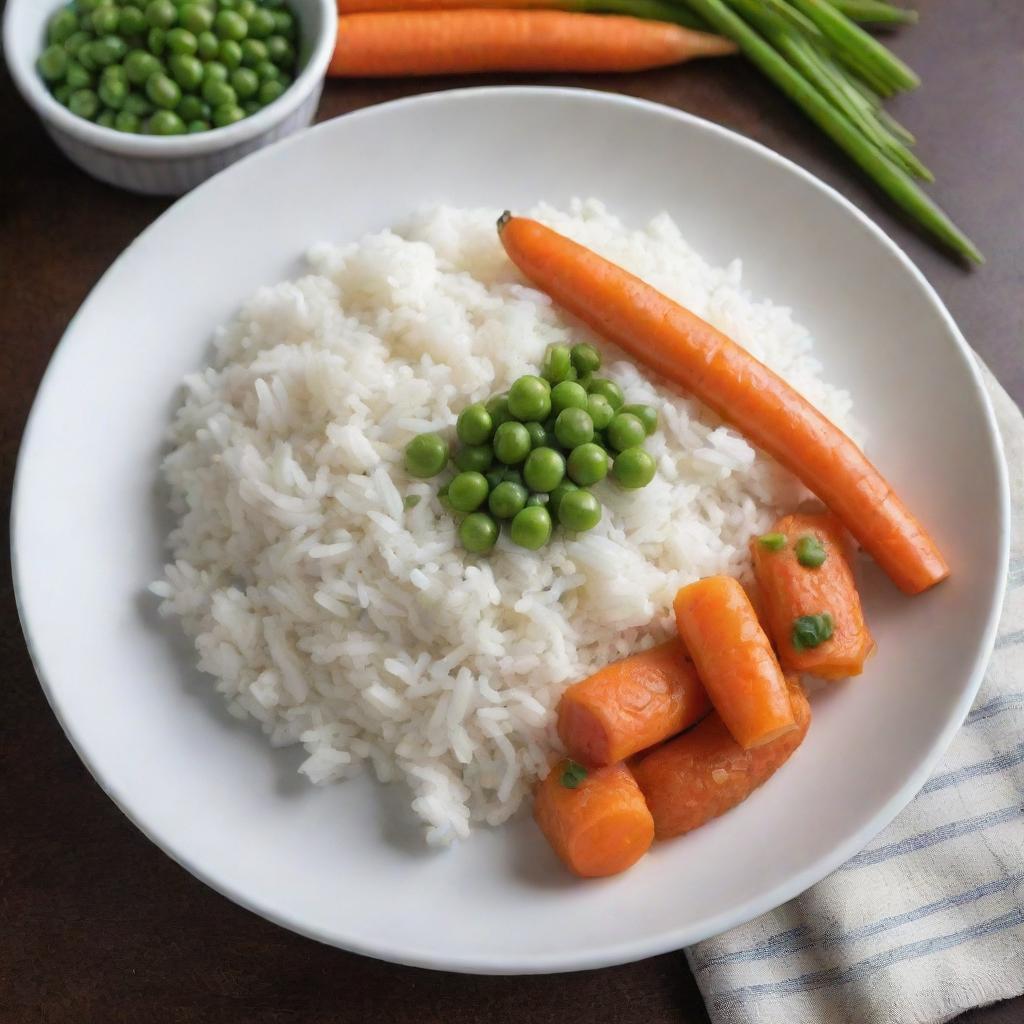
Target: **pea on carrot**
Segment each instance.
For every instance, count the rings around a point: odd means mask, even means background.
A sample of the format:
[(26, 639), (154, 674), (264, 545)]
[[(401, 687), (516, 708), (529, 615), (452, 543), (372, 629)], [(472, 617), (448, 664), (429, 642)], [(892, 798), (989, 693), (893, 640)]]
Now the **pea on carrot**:
[(570, 871), (581, 877), (601, 877), (616, 874), (629, 868), (647, 852), (654, 838), (654, 821), (631, 771), (623, 763), (589, 769), (573, 761), (565, 760), (556, 764), (536, 790), (533, 810), (536, 821), (556, 853)]
[(848, 546), (842, 525), (831, 514), (799, 514), (782, 517), (774, 526), (771, 535), (783, 538), (783, 543), (776, 549), (765, 547), (761, 538), (751, 542), (751, 553), (766, 623), (783, 667), (792, 671), (807, 672), (829, 680), (858, 675), (876, 646), (864, 618), (847, 550)]
[(734, 740), (721, 716), (714, 712), (683, 735), (655, 749), (634, 764), (633, 771), (653, 817), (657, 838), (664, 839), (689, 832), (736, 806), (767, 780), (790, 756), (803, 740), (810, 723), (810, 706), (796, 676), (787, 677), (787, 691), (796, 727), (768, 743), (746, 751)]
[(933, 540), (857, 446), (787, 383), (724, 334), (639, 279), (582, 246), (535, 221), (506, 214), (499, 221), (499, 232), (508, 256), (529, 280), (607, 339), (613, 341), (651, 369), (691, 392), (792, 472), (831, 509), (902, 590), (915, 595), (949, 576), (948, 566)]
[(735, 45), (716, 36), (669, 23), (615, 15), (595, 15), (554, 10), (469, 10), (381, 11), (341, 15), (338, 20), (337, 43), (327, 73), (332, 76), (375, 77), (504, 71), (625, 72), (672, 65), (695, 58), (735, 53)]
[(607, 666), (588, 678), (567, 688), (558, 707), (558, 734), (572, 756), (590, 764), (605, 765), (624, 760), (632, 755), (676, 734), (694, 723), (710, 709), (710, 703), (681, 642), (675, 639)]
[(749, 749), (768, 743), (796, 727), (785, 680), (769, 641), (762, 628), (750, 600), (740, 584), (733, 577), (718, 576), (704, 579), (680, 589), (674, 603), (677, 627), (715, 709), (740, 746)]

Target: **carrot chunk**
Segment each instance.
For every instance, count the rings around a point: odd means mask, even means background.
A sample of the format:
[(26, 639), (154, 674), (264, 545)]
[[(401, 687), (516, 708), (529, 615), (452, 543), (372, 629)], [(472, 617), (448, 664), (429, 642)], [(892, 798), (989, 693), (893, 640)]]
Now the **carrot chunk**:
[(771, 741), (795, 727), (784, 677), (770, 643), (742, 586), (733, 577), (717, 576), (702, 580), (681, 589), (676, 596), (674, 607), (679, 634), (692, 659), (714, 707), (738, 743), (746, 750)]
[(710, 709), (710, 703), (681, 642), (675, 639), (607, 666), (588, 678), (569, 687), (562, 696), (558, 711), (558, 734), (571, 756), (588, 764), (605, 765), (623, 760), (676, 734), (694, 723)]
[(564, 760), (555, 765), (536, 791), (534, 801), (535, 819), (554, 850), (570, 871), (581, 877), (601, 877), (619, 873), (630, 867), (646, 853), (654, 839), (654, 822), (631, 771), (622, 763), (583, 771), (575, 762)]
[(690, 731), (664, 744), (637, 761), (632, 768), (654, 819), (656, 835), (661, 840), (691, 831), (739, 804), (768, 779), (790, 756), (806, 735), (811, 716), (810, 706), (796, 676), (787, 678), (788, 692), (796, 727), (773, 741), (751, 750), (744, 750), (733, 738), (719, 714), (712, 713)]

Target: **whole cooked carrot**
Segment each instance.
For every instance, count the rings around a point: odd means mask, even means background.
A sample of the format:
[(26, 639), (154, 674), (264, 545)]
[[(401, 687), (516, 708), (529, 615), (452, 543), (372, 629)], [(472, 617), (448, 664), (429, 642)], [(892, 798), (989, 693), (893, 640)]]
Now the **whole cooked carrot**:
[(607, 666), (588, 678), (569, 687), (562, 696), (558, 709), (558, 733), (570, 756), (589, 764), (605, 765), (624, 760), (632, 755), (676, 734), (695, 722), (710, 709), (710, 703), (681, 642), (675, 639)]
[(809, 704), (796, 676), (786, 679), (796, 728), (770, 743), (752, 750), (743, 750), (735, 741), (719, 715), (714, 712), (687, 733), (659, 747), (635, 762), (633, 771), (653, 817), (657, 838), (663, 839), (689, 832), (738, 805), (769, 778), (790, 756), (806, 735), (811, 715)]
[(680, 589), (675, 598), (674, 607), (678, 631), (714, 707), (740, 746), (749, 749), (768, 743), (795, 727), (785, 680), (770, 643), (742, 586), (733, 577), (718, 576), (707, 578)]
[(768, 534), (751, 540), (751, 552), (764, 615), (782, 667), (828, 679), (838, 679), (861, 674), (866, 659), (873, 653), (876, 645), (864, 620), (861, 604), (848, 555), (845, 532), (835, 516), (828, 514), (789, 515), (779, 520)]
[(734, 53), (734, 45), (718, 37), (662, 22), (610, 15), (595, 15), (548, 10), (421, 10), (340, 15), (336, 46), (327, 74), (348, 77), (374, 77), (505, 71), (626, 72), (676, 64), (697, 57)]
[(832, 510), (903, 591), (916, 594), (944, 579), (950, 571), (934, 542), (859, 448), (842, 432), (786, 382), (718, 330), (639, 279), (591, 251), (535, 221), (506, 214), (499, 221), (500, 236), (510, 258), (526, 277), (598, 332), (659, 373), (691, 392), (792, 472)]
[(535, 819), (558, 856), (573, 873), (581, 877), (601, 877), (618, 873), (630, 867), (649, 849), (654, 837), (654, 822), (631, 771), (622, 763), (588, 770), (574, 761), (564, 760), (555, 765), (535, 792), (534, 807)]

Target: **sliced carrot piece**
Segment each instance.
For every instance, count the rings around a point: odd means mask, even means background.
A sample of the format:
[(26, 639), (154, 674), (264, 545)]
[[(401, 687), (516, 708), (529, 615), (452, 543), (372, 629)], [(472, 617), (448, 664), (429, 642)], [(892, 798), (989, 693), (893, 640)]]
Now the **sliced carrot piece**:
[(633, 765), (633, 771), (653, 817), (657, 838), (662, 839), (680, 835), (695, 829), (739, 804), (768, 779), (790, 756), (803, 740), (811, 719), (810, 706), (797, 679), (794, 675), (786, 680), (796, 727), (773, 741), (751, 750), (744, 750), (733, 738), (719, 714), (713, 713), (692, 729), (641, 758)]
[(675, 639), (604, 667), (592, 676), (569, 687), (562, 696), (558, 711), (558, 734), (571, 756), (588, 764), (605, 765), (623, 760), (678, 733), (696, 721), (710, 710), (710, 702), (682, 643)]
[[(622, 763), (589, 770), (580, 782), (574, 774), (575, 763), (565, 760), (555, 765), (536, 790), (534, 802), (535, 819), (554, 850), (570, 871), (581, 877), (601, 877), (616, 874), (629, 868), (647, 852), (655, 837), (653, 820), (631, 771)], [(565, 783), (578, 782), (574, 789)]]
[(674, 607), (679, 634), (692, 659), (714, 707), (739, 744), (746, 750), (769, 742), (795, 727), (784, 677), (770, 643), (742, 586), (733, 577), (717, 576), (704, 579), (681, 589), (675, 598)]
[[(832, 514), (793, 514), (781, 518), (770, 531), (785, 538), (785, 546), (774, 551), (757, 539), (751, 540), (751, 551), (766, 621), (782, 667), (793, 671), (807, 672), (826, 679), (838, 679), (861, 674), (866, 660), (875, 650), (875, 642), (865, 622), (849, 556), (849, 547), (843, 527)], [(794, 623), (799, 617), (829, 613), (833, 623), (832, 636), (817, 646), (798, 649), (793, 642)], [(817, 567), (803, 566), (798, 559), (797, 547), (805, 538), (814, 538), (825, 552), (825, 560)]]

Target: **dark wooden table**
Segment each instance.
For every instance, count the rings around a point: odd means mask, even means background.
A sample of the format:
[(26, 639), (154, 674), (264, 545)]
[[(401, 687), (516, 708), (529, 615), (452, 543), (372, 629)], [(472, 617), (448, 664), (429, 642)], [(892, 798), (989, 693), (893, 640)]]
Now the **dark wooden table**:
[[(564, 1024), (583, 1015), (594, 1024), (692, 1024), (708, 1020), (681, 952), (603, 971), (535, 978), (466, 977), (395, 967), (328, 948), (287, 932), (237, 907), (191, 877), (137, 832), (95, 784), (70, 748), (40, 691), (18, 625), (9, 574), (8, 532), (4, 528), (0, 610), (0, 1023), (113, 1024), (124, 1022), (255, 1024), (386, 1021), (392, 1024), (476, 1024), (483, 1021)], [(738, 59), (620, 77), (553, 76), (532, 81), (599, 88), (648, 98), (697, 113), (768, 144), (829, 182), (868, 212), (905, 247), (939, 291), (969, 339), (1018, 401), (1024, 400), (1024, 202), (1020, 195), (1024, 166), (1024, 6), (1017, 0), (920, 0), (922, 23), (894, 39), (894, 46), (923, 76), (925, 87), (893, 104), (897, 115), (919, 135), (921, 152), (938, 177), (937, 196), (989, 257), (986, 267), (969, 273), (948, 260), (901, 222), (787, 104)], [(114, 191), (87, 178), (60, 156), (2, 74), (0, 81), (0, 489), (6, 519), (19, 436), (49, 357), (74, 311), (115, 257), (168, 203)], [(408, 94), (468, 84), (459, 80), (330, 83), (320, 110), (323, 118)], [(966, 1014), (962, 1024), (1010, 1024), (1024, 1019), (1024, 998)], [(75, 500), (55, 489), (54, 500)]]

